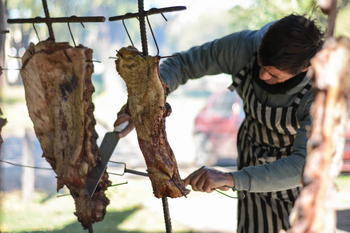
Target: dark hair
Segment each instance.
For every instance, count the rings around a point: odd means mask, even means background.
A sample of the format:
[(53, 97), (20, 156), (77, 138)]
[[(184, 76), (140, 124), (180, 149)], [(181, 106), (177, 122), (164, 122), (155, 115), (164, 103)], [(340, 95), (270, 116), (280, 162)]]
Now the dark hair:
[(260, 64), (264, 66), (273, 66), (280, 70), (286, 71), (293, 75), (300, 73), (303, 70), (310, 65), (310, 61), (321, 48), (322, 46), (324, 34), (316, 24), (315, 20), (310, 20), (302, 16), (292, 14), (286, 17), (285, 17), (271, 25), (263, 37), (258, 51)]

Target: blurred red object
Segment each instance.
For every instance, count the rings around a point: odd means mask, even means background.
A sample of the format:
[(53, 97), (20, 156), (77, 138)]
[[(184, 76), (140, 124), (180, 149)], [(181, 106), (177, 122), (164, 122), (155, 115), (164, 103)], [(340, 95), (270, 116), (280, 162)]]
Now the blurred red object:
[[(236, 165), (237, 152), (236, 141), (239, 127), (245, 116), (243, 109), (243, 103), (239, 96), (235, 92), (223, 91), (222, 92), (214, 93), (210, 95), (206, 104), (202, 111), (201, 110), (195, 119), (194, 128), (195, 158), (195, 164), (199, 166), (205, 165), (210, 166), (218, 165), (223, 166), (232, 166)], [(343, 156), (343, 166), (341, 172), (346, 173), (350, 172), (350, 120), (346, 128), (346, 139)]]
[(346, 128), (345, 137), (346, 137), (345, 140), (346, 140), (345, 143), (343, 157), (343, 164), (341, 172), (350, 172), (350, 121), (349, 121)]
[(231, 166), (236, 165), (237, 152), (236, 145), (237, 134), (241, 123), (244, 118), (243, 103), (239, 96), (234, 92), (227, 91), (215, 93), (209, 96), (207, 103), (202, 111), (195, 117), (194, 130), (195, 156), (195, 164), (199, 166), (205, 165), (210, 166), (216, 165), (225, 166)]

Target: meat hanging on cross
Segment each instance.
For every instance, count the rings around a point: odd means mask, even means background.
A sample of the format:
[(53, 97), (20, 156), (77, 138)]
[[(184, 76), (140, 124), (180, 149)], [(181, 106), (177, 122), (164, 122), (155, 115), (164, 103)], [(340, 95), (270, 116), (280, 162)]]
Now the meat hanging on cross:
[(350, 82), (350, 39), (346, 37), (340, 37), (336, 39), (330, 38), (325, 41), (322, 50), (317, 53), (311, 60), (311, 64), (313, 68), (313, 74), (312, 79), (315, 92), (315, 98), (310, 113), (312, 124), (308, 130), (309, 134), (307, 158), (302, 177), (301, 182), (302, 187), (301, 192), (291, 212), (290, 221), (292, 226), (288, 232), (295, 233), (301, 233), (312, 232), (323, 233), (334, 232), (336, 224), (336, 209), (334, 205), (337, 178), (341, 172), (343, 161), (342, 159), (344, 150), (345, 134), (346, 125), (349, 118)]
[(190, 191), (185, 188), (179, 173), (176, 160), (173, 152), (167, 140), (165, 129), (165, 117), (169, 116), (171, 112), (171, 107), (166, 101), (166, 97), (169, 93), (169, 87), (161, 80), (159, 72), (159, 56), (154, 57), (150, 56), (142, 57), (136, 48), (130, 46), (121, 48), (117, 55), (116, 66), (117, 71), (126, 83), (128, 95), (127, 103), (122, 111), (131, 116), (136, 129), (139, 145), (145, 159), (150, 180), (151, 180), (154, 194), (157, 198), (169, 197), (174, 198), (187, 195)]
[(85, 190), (85, 184), (87, 176), (93, 167), (95, 167), (100, 158), (98, 154), (99, 149), (96, 143), (98, 136), (94, 128), (96, 123), (93, 115), (94, 107), (91, 97), (94, 90), (91, 80), (91, 76), (93, 72), (92, 55), (93, 51), (81, 45), (74, 48), (67, 43), (56, 43), (50, 39), (35, 45), (32, 42), (22, 58), (23, 65), (21, 69), (21, 74), (25, 90), (25, 96), (29, 115), (34, 125), (34, 129), (43, 151), (43, 156), (49, 163), (57, 175), (57, 191), (66, 185), (75, 201), (76, 210), (75, 214), (85, 229), (93, 223), (104, 219), (109, 201), (104, 192), (111, 183), (108, 179), (108, 173), (104, 173), (92, 198), (88, 196)]

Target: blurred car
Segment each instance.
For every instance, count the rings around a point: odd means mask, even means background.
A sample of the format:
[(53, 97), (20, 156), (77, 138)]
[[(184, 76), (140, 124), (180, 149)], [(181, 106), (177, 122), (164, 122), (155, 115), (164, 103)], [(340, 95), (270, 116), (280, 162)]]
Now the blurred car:
[[(215, 165), (224, 166), (232, 166), (236, 165), (237, 152), (236, 141), (239, 127), (244, 118), (243, 104), (242, 101), (236, 92), (225, 91), (216, 93), (209, 96), (207, 103), (202, 111), (197, 116), (195, 119), (194, 128), (195, 158), (195, 165), (200, 166), (204, 165), (211, 166)], [(346, 138), (343, 156), (343, 164), (341, 172), (346, 173), (350, 173), (350, 120), (346, 129)]]
[(237, 152), (236, 145), (236, 140), (239, 127), (244, 118), (243, 103), (240, 97), (234, 92), (227, 91), (215, 93), (209, 96), (207, 103), (202, 111), (196, 116), (194, 124), (194, 132), (193, 136), (195, 147), (195, 165), (200, 166), (204, 165), (211, 166), (215, 165), (226, 166), (231, 166), (236, 165)]
[(349, 121), (346, 128), (345, 137), (346, 137), (345, 140), (344, 150), (343, 159), (343, 164), (341, 172), (346, 173), (350, 173), (350, 121)]

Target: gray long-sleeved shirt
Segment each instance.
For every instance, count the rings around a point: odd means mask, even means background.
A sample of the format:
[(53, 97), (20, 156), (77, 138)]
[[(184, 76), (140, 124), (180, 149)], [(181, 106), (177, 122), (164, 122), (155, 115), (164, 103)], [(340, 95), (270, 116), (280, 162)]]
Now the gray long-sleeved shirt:
[[(269, 23), (259, 30), (253, 31), (246, 30), (234, 33), (219, 39), (192, 48), (186, 52), (176, 53), (177, 57), (170, 58), (166, 60), (161, 64), (160, 69), (161, 78), (169, 85), (170, 91), (174, 91), (178, 86), (184, 84), (190, 79), (196, 79), (208, 75), (214, 75), (222, 73), (231, 74), (233, 79), (237, 73), (253, 58), (253, 54), (257, 51), (262, 37), (268, 28), (273, 23)], [(234, 179), (236, 189), (254, 192), (266, 192), (283, 190), (298, 187), (307, 154), (306, 149), (307, 138), (306, 131), (306, 126), (311, 124), (309, 112), (313, 99), (313, 91), (311, 88), (305, 95), (301, 102), (297, 111), (297, 116), (300, 124), (293, 147), (292, 154), (286, 158), (279, 159), (271, 163), (252, 167), (246, 167), (239, 171), (232, 172)], [(286, 107), (291, 105), (298, 92), (309, 82), (310, 78), (307, 75), (300, 84), (290, 90), (285, 94), (269, 94), (253, 82), (254, 92), (260, 102), (263, 102), (272, 107)], [(237, 89), (237, 93), (241, 96), (241, 90)]]

